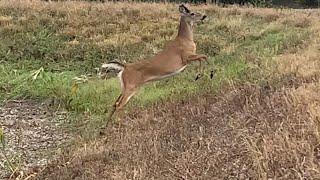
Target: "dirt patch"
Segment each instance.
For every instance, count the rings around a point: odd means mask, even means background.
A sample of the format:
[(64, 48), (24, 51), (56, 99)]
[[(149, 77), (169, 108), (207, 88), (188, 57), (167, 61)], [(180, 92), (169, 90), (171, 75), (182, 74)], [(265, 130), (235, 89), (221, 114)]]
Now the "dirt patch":
[[(302, 106), (298, 100), (293, 98), (297, 87), (307, 83), (313, 83), (313, 78), (303, 79), (285, 77), (283, 81), (279, 81), (267, 89), (254, 85), (246, 85), (236, 90), (219, 97), (208, 96), (191, 98), (187, 100), (172, 104), (170, 103), (132, 114), (109, 127), (103, 140), (97, 140), (78, 149), (62, 168), (59, 164), (52, 164), (40, 175), (40, 179), (270, 179), (315, 179), (320, 178), (319, 140), (318, 135), (319, 122), (308, 113), (308, 106)], [(288, 85), (279, 87), (279, 83)]]
[[(59, 129), (59, 124), (52, 122), (52, 117), (48, 115), (45, 109), (41, 106), (29, 101), (11, 101), (0, 105), (0, 125), (4, 130), (5, 137), (6, 141), (5, 152), (19, 173), (20, 169), (26, 171), (33, 171), (46, 165), (55, 155), (56, 150), (65, 142), (71, 138)], [(7, 163), (2, 153), (0, 153), (1, 164), (0, 173), (0, 178), (8, 178), (13, 173), (9, 171), (8, 161)], [(64, 118), (62, 113), (54, 118)]]

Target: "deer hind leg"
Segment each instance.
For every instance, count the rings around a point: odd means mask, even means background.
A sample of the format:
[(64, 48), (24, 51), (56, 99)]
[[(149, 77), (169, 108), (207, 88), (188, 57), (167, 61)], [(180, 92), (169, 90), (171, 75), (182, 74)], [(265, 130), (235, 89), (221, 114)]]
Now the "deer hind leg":
[[(123, 93), (121, 93), (118, 98), (113, 105), (112, 110), (110, 114), (109, 119), (111, 119), (116, 110), (116, 108), (119, 103), (123, 97)], [(107, 109), (105, 112), (106, 114)]]
[(131, 98), (135, 93), (136, 92), (136, 88), (132, 87), (133, 88), (127, 88), (124, 92), (122, 97), (119, 101), (117, 105), (116, 103), (115, 110), (116, 111), (122, 110), (127, 103), (128, 103)]
[(124, 90), (121, 95), (120, 95), (115, 103), (114, 102), (113, 108), (110, 114), (109, 119), (110, 120), (115, 113), (118, 112), (123, 109), (126, 104), (128, 103), (131, 98), (135, 93), (136, 92), (136, 88), (126, 88), (128, 89), (124, 89)]
[[(100, 135), (102, 135), (105, 133), (103, 132), (105, 128), (109, 125), (110, 122), (112, 122), (111, 119), (115, 112), (116, 112), (116, 107), (118, 103), (119, 105), (119, 103), (123, 97), (123, 93), (121, 93), (118, 98), (113, 105), (110, 115), (108, 116), (106, 120), (107, 120), (107, 121), (104, 127), (103, 126), (100, 132)], [(107, 108), (105, 111), (106, 114), (107, 110)]]
[[(117, 99), (113, 105), (111, 112), (108, 119), (110, 120), (116, 111), (116, 108), (122, 99), (123, 98), (124, 90), (124, 86), (122, 74), (123, 72), (122, 70), (118, 75), (118, 76), (120, 80), (121, 90), (122, 92)], [(106, 114), (107, 110), (107, 108), (105, 112)]]

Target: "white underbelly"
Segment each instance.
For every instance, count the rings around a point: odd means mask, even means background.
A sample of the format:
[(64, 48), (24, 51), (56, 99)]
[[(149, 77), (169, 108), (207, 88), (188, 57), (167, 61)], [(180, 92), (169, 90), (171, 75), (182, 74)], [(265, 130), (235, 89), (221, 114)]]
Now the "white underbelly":
[(153, 76), (146, 80), (147, 81), (154, 81), (169, 77), (175, 75), (179, 73), (185, 69), (187, 65), (184, 66), (177, 70), (171, 73), (160, 76)]
[(118, 77), (120, 80), (121, 89), (123, 89), (124, 85), (123, 78), (122, 76), (123, 70), (118, 73)]

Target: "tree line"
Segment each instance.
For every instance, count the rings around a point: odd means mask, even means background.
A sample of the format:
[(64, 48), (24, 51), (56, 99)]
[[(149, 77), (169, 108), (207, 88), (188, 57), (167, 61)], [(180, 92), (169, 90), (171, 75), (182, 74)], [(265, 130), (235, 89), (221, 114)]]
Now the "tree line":
[[(172, 2), (179, 3), (183, 2), (188, 3), (194, 3), (198, 4), (200, 3), (226, 5), (231, 4), (248, 5), (260, 7), (280, 7), (285, 8), (283, 7), (294, 8), (319, 8), (320, 6), (320, 0), (83, 0), (86, 1), (106, 2), (109, 1), (128, 1), (149, 2)], [(64, 0), (43, 0), (46, 1), (66, 1)]]
[[(201, 3), (205, 3), (224, 4), (232, 4), (247, 5), (267, 7), (280, 7), (299, 8), (319, 8), (320, 6), (320, 0), (181, 0), (185, 2)], [(175, 2), (178, 0), (167, 0), (171, 2)]]
[(256, 6), (271, 6), (269, 7), (275, 6), (294, 7), (298, 8), (299, 7), (305, 8), (310, 7), (319, 7), (320, 3), (320, 0), (212, 0), (210, 1), (215, 1), (214, 3), (216, 3), (216, 1), (219, 1), (218, 3), (229, 4), (238, 4), (243, 5), (248, 4)]

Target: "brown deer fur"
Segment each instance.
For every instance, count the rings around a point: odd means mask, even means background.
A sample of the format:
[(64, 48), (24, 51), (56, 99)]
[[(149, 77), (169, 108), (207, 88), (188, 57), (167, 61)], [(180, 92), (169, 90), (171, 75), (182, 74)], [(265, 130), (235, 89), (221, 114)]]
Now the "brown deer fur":
[(202, 21), (208, 16), (197, 13), (193, 13), (187, 8), (183, 5), (179, 5), (179, 11), (181, 14), (180, 23), (178, 33), (175, 39), (168, 43), (166, 47), (159, 53), (141, 62), (123, 64), (116, 62), (112, 62), (102, 65), (102, 68), (112, 68), (120, 70), (118, 76), (121, 82), (121, 87), (122, 91), (116, 102), (114, 103), (114, 107), (110, 115), (110, 119), (116, 111), (120, 110), (127, 104), (130, 99), (136, 92), (138, 88), (147, 82), (159, 80), (166, 77), (172, 76), (184, 70), (187, 65), (195, 61), (199, 61), (201, 66), (201, 61), (205, 61), (208, 63), (206, 55), (196, 53), (196, 44), (194, 43), (193, 36), (192, 27), (194, 22)]

